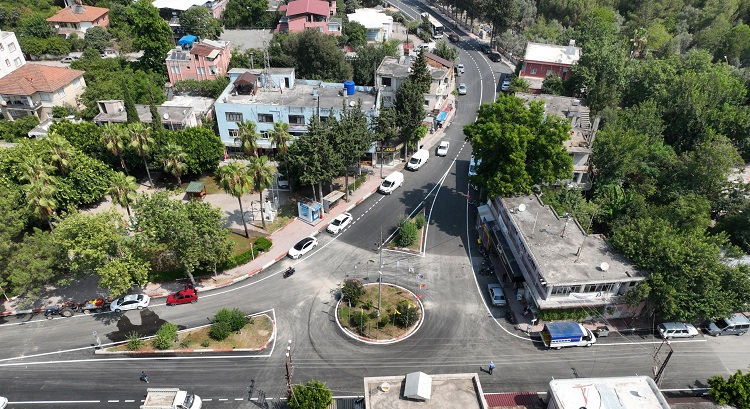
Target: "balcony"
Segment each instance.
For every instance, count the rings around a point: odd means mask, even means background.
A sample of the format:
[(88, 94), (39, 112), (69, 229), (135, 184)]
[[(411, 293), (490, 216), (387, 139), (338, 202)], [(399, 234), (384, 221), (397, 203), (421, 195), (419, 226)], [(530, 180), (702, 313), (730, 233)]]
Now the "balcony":
[(8, 101), (6, 105), (8, 109), (19, 111), (35, 111), (42, 106), (42, 101), (34, 101), (32, 105), (28, 104), (27, 102), (13, 101)]

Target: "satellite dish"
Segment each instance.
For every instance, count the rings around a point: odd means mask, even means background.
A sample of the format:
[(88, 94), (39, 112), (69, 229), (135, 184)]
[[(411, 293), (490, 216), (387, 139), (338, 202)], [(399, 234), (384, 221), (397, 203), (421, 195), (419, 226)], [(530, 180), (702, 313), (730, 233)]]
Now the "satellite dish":
[(522, 203), (518, 207), (518, 211), (520, 212), (524, 212), (526, 209), (526, 205)]
[(168, 113), (164, 113), (163, 115), (163, 119), (167, 120), (168, 118), (169, 120), (169, 116)]
[(604, 262), (602, 262), (600, 266), (600, 269), (603, 271), (608, 271), (610, 266), (609, 265), (608, 263)]
[(390, 390), (391, 386), (388, 382), (383, 382), (383, 383), (379, 385), (379, 389), (383, 392), (387, 392)]

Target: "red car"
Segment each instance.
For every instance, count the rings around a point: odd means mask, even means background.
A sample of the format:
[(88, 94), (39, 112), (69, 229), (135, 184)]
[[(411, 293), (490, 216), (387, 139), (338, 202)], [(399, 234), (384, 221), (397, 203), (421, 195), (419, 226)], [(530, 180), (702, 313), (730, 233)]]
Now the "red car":
[(166, 304), (169, 305), (173, 305), (182, 304), (193, 303), (197, 302), (198, 297), (197, 290), (191, 288), (187, 288), (174, 293), (169, 295)]

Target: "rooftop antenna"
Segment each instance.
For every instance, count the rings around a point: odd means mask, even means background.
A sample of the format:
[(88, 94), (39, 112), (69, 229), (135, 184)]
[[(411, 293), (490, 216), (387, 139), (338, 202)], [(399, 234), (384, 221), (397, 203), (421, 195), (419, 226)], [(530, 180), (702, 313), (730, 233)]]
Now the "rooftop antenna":
[(273, 88), (279, 88), (281, 97), (281, 106), (285, 105), (283, 104), (283, 92), (281, 88), (280, 84), (276, 84), (273, 80), (270, 74), (270, 59), (268, 51), (268, 45), (266, 41), (263, 41), (264, 68), (262, 74), (265, 77), (263, 82), (264, 90), (269, 91)]

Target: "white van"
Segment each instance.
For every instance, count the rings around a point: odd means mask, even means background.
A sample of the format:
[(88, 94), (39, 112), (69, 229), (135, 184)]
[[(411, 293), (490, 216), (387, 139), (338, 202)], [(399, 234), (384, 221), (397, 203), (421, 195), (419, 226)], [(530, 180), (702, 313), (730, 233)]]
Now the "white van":
[(403, 184), (404, 178), (403, 173), (396, 171), (387, 176), (383, 181), (378, 189), (379, 192), (383, 194), (388, 194), (392, 193), (395, 189), (399, 187)]
[(424, 149), (420, 149), (412, 156), (406, 166), (407, 169), (415, 171), (419, 169), (424, 163), (426, 163), (429, 158), (429, 151)]

